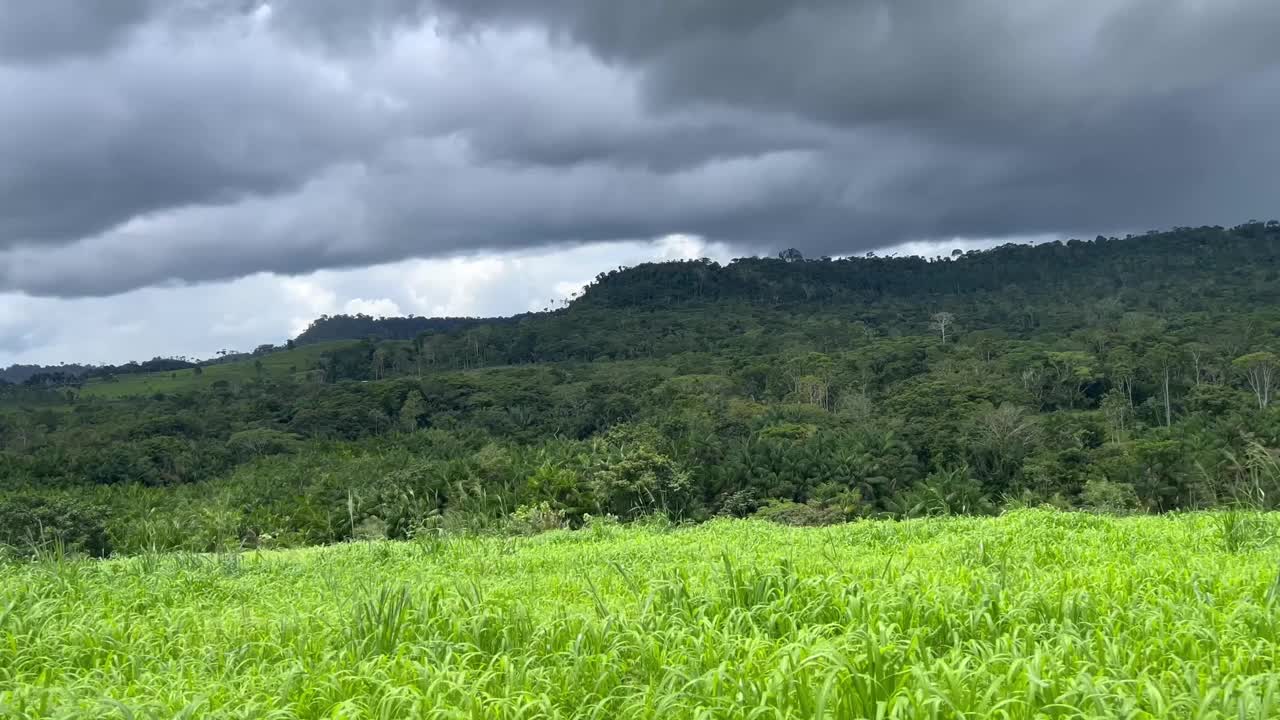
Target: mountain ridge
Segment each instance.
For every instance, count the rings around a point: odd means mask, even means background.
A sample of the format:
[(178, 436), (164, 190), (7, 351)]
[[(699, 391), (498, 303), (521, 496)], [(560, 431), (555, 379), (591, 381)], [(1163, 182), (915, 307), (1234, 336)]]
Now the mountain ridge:
[[(377, 317), (361, 314), (322, 315), (281, 346), (262, 345), (253, 353), (234, 353), (234, 359), (247, 360), (259, 355), (300, 345), (346, 341), (414, 341), (424, 336), (454, 335), (487, 327), (508, 330), (568, 313), (614, 309), (665, 309), (702, 303), (735, 302), (776, 307), (833, 304), (871, 304), (909, 296), (925, 304), (1016, 288), (1074, 285), (1082, 275), (1101, 272), (1114, 291), (1139, 283), (1159, 282), (1160, 273), (1202, 273), (1221, 264), (1224, 252), (1240, 264), (1273, 264), (1280, 261), (1280, 222), (1253, 221), (1232, 227), (1215, 226), (1181, 227), (1134, 236), (1005, 245), (932, 258), (884, 256), (806, 259), (796, 250), (785, 250), (776, 257), (744, 257), (722, 264), (706, 259), (653, 262), (603, 271), (560, 309), (491, 317)], [(214, 358), (196, 361), (181, 357), (161, 357), (114, 366), (61, 365), (14, 365), (0, 370), (0, 382), (22, 383), (43, 375), (117, 375), (207, 366), (233, 358)], [(147, 366), (175, 360), (186, 364), (160, 368)], [(1280, 290), (1263, 298), (1280, 299)]]

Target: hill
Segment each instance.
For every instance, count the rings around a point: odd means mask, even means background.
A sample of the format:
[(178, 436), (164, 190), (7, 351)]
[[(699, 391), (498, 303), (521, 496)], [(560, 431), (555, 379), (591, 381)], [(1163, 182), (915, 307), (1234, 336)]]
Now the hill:
[(224, 363), (195, 365), (180, 369), (155, 372), (142, 372), (93, 377), (86, 380), (78, 390), (80, 398), (112, 398), (192, 391), (217, 385), (240, 384), (261, 379), (272, 379), (302, 382), (321, 371), (322, 361), (327, 354), (352, 346), (352, 342), (334, 341), (295, 347)]
[(45, 366), (32, 364), (14, 364), (0, 369), (0, 383), (17, 384), (22, 384), (39, 375), (60, 373), (74, 375), (82, 375), (91, 370), (91, 366), (74, 364), (70, 365), (65, 364)]
[[(566, 309), (495, 320), (455, 320), (412, 334), (418, 319), (328, 318), (320, 323), (332, 335), (341, 327), (360, 328), (345, 339), (392, 338), (415, 343), (415, 354), (427, 353), (430, 364), (454, 367), (576, 360), (655, 358), (681, 352), (743, 348), (752, 328), (791, 334), (808, 320), (821, 316), (847, 329), (883, 334), (927, 334), (936, 312), (949, 311), (970, 331), (996, 331), (1023, 337), (1055, 333), (1068, 334), (1113, 321), (1126, 312), (1162, 316), (1266, 310), (1280, 301), (1280, 224), (1273, 221), (1230, 228), (1186, 228), (1131, 238), (1008, 246), (929, 260), (915, 257), (824, 260), (744, 258), (723, 266), (708, 260), (656, 263), (602, 273)], [(820, 346), (826, 329), (805, 339)]]
[[(601, 273), (565, 310), (495, 318), (375, 318), (365, 315), (321, 316), (290, 345), (324, 347), (247, 356), (203, 381), (248, 379), (261, 363), (274, 376), (312, 372), (329, 360), (337, 363), (335, 379), (371, 379), (386, 373), (373, 369), (375, 347), (381, 345), (392, 372), (419, 371), (418, 363), (456, 368), (538, 362), (650, 357), (684, 351), (654, 334), (692, 336), (708, 349), (734, 343), (740, 327), (732, 323), (700, 322), (716, 315), (705, 311), (710, 304), (733, 308), (727, 318), (786, 324), (796, 315), (820, 314), (855, 320), (874, 332), (925, 332), (941, 307), (961, 318), (967, 330), (1068, 333), (1088, 327), (1096, 319), (1071, 308), (1082, 301), (1102, 302), (1110, 312), (1204, 312), (1214, 296), (1243, 311), (1268, 307), (1280, 300), (1279, 222), (1183, 229), (1123, 239), (1109, 238), (1038, 245), (1013, 245), (931, 259), (908, 257), (824, 259), (820, 260), (744, 258), (723, 266), (708, 260), (653, 263)], [(109, 390), (97, 386), (93, 393), (117, 395), (185, 387), (195, 373), (166, 371), (148, 373), (142, 368), (115, 371), (124, 384)], [(352, 359), (333, 351), (358, 350), (370, 372), (357, 372)], [(622, 324), (595, 333), (595, 323)]]
[(0, 543), (61, 527), (102, 552), (150, 547), (217, 548), (267, 535), (299, 544), (339, 541), (359, 532), (404, 537), (428, 527), (501, 527), (519, 509), (574, 526), (603, 513), (629, 518), (656, 512), (688, 519), (755, 514), (790, 523), (821, 524), (857, 517), (990, 512), (1022, 504), (1153, 513), (1243, 503), (1270, 507), (1280, 496), (1280, 412), (1273, 401), (1280, 363), (1280, 222), (1183, 229), (1131, 238), (1015, 246), (942, 258), (744, 259), (724, 265), (703, 261), (652, 264), (603, 274), (565, 309), (498, 320), (447, 319), (434, 326), (382, 319), (325, 319), (313, 338), (356, 327), (362, 337), (312, 343), (215, 366), (93, 380), (78, 387), (0, 387), (0, 481), (11, 509), (0, 508)]
[(376, 318), (363, 314), (351, 315), (322, 316), (311, 323), (294, 341), (299, 345), (303, 345), (340, 340), (410, 340), (424, 333), (432, 334), (458, 332), (482, 325), (502, 324), (516, 321), (525, 316), (506, 318), (455, 318), (393, 317)]

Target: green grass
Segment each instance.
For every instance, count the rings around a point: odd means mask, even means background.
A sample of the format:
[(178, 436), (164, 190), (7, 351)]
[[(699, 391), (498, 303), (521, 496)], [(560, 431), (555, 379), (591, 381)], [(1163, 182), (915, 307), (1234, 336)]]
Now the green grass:
[[(240, 555), (152, 555), (98, 562), (57, 561), (0, 567), (0, 717), (501, 718), (1266, 718), (1280, 715), (1278, 553), (1268, 542), (1241, 543), (1214, 515), (1114, 518), (1024, 510), (1000, 518), (867, 522), (823, 529), (792, 529), (756, 521), (719, 521), (684, 530), (604, 527), (521, 539), (483, 538), (374, 543)], [(1250, 537), (1272, 537), (1280, 519), (1256, 515)]]
[[(202, 374), (198, 375), (191, 369), (176, 371), (119, 375), (114, 383), (96, 379), (85, 384), (80, 391), (80, 396), (110, 398), (186, 391), (209, 386), (220, 380), (236, 383), (247, 382), (259, 376), (253, 358), (229, 363), (204, 367)], [(353, 343), (352, 341), (335, 341), (302, 346), (294, 349), (267, 354), (260, 357), (263, 375), (279, 378), (303, 376), (320, 362), (322, 354)]]

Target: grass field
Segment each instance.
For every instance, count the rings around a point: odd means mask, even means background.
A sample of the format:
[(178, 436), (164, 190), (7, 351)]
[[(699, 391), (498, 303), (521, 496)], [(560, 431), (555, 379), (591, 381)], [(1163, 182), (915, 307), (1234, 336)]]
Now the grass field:
[[(191, 369), (169, 372), (142, 373), (121, 375), (112, 383), (95, 378), (80, 389), (81, 396), (110, 398), (152, 394), (158, 392), (170, 393), (207, 387), (220, 380), (236, 383), (249, 381), (258, 376), (259, 371), (253, 358), (205, 367), (199, 376)], [(311, 370), (321, 359), (322, 354), (353, 343), (351, 341), (337, 341), (301, 346), (294, 349), (266, 354), (260, 357), (263, 375), (279, 378), (299, 376)]]
[(1280, 598), (1276, 597), (1279, 552), (1271, 543), (1280, 520), (1256, 514), (1118, 518), (1022, 510), (996, 519), (936, 519), (902, 522), (865, 522), (823, 529), (792, 529), (756, 521), (719, 521), (688, 529), (602, 526), (523, 539), (483, 538), (369, 543), (303, 550), (218, 556), (153, 555), (97, 562), (60, 560), (0, 567), (0, 716), (82, 718), (714, 718), (1264, 718), (1280, 716)]

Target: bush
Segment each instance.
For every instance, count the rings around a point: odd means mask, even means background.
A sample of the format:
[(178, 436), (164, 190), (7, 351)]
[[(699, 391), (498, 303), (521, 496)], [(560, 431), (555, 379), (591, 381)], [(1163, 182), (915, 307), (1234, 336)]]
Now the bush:
[(815, 502), (803, 504), (787, 500), (772, 500), (755, 512), (755, 517), (786, 525), (799, 526), (821, 526), (842, 523), (848, 519), (846, 515), (839, 507), (825, 506)]
[(962, 514), (986, 515), (995, 513), (996, 507), (984, 493), (981, 485), (966, 465), (932, 472), (922, 481), (903, 494), (902, 501), (903, 514), (910, 517)]
[(1139, 500), (1133, 485), (1128, 483), (1114, 482), (1098, 479), (1090, 479), (1086, 483), (1081, 494), (1081, 501), (1084, 508), (1097, 512), (1112, 513), (1126, 513), (1136, 511), (1139, 507)]
[(615, 451), (596, 459), (591, 469), (591, 480), (602, 511), (624, 518), (633, 518), (656, 512), (681, 518), (685, 515), (692, 499), (693, 489), (688, 472), (670, 458), (644, 445)]
[(508, 519), (507, 528), (508, 532), (519, 535), (530, 535), (565, 528), (567, 524), (564, 514), (558, 510), (552, 508), (548, 502), (544, 501), (535, 505), (520, 506)]
[(226, 445), (238, 461), (245, 461), (262, 456), (294, 453), (300, 448), (300, 438), (294, 434), (269, 429), (255, 428), (232, 433)]
[(59, 542), (67, 550), (97, 557), (110, 555), (111, 547), (106, 527), (108, 513), (106, 508), (66, 496), (15, 493), (0, 499), (0, 544), (20, 548), (40, 548)]
[(593, 516), (584, 513), (582, 529), (590, 534), (597, 539), (605, 539), (615, 536), (622, 526), (617, 517), (613, 515)]

